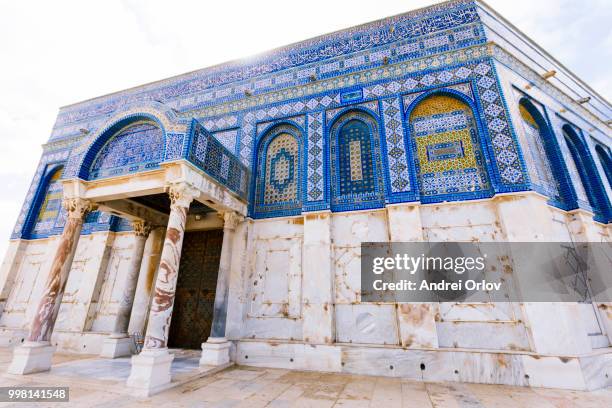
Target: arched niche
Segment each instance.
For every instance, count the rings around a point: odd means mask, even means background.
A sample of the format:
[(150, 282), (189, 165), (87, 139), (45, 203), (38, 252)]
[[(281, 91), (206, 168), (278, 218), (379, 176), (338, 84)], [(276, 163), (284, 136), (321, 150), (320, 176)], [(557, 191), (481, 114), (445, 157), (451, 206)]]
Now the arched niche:
[(63, 165), (49, 166), (41, 181), (30, 212), (25, 224), (24, 231), (24, 237), (29, 238), (34, 238), (45, 237), (52, 234), (55, 229), (61, 229), (63, 226), (61, 218), (62, 211), (63, 190), (61, 180), (62, 174), (64, 169)]
[(526, 158), (527, 167), (533, 188), (556, 202), (561, 203), (568, 208), (576, 207), (569, 192), (569, 183), (564, 173), (563, 159), (554, 134), (542, 114), (528, 98), (522, 98), (519, 102), (519, 112), (525, 134), (527, 145), (522, 147)]
[(487, 169), (485, 154), (483, 150), (477, 120), (474, 115), (472, 106), (461, 96), (441, 91), (432, 93), (416, 100), (407, 112), (413, 156), (421, 201), (432, 202), (457, 199), (478, 198), (491, 195), (492, 188)]
[(267, 217), (295, 215), (301, 213), (302, 205), (303, 155), (303, 139), (302, 132), (298, 127), (288, 123), (282, 123), (274, 126), (265, 132), (259, 141), (256, 153), (256, 167), (254, 201), (253, 209), (255, 216), (263, 216)]
[(378, 208), (384, 206), (384, 189), (380, 148), (380, 139), (378, 123), (374, 116), (369, 112), (361, 109), (355, 109), (344, 112), (331, 122), (330, 128), (331, 206), (332, 211), (345, 211), (374, 208)]
[(597, 143), (595, 146), (595, 149), (603, 169), (606, 175), (606, 177), (611, 188), (612, 188), (612, 156), (609, 150), (606, 149), (601, 145)]
[(610, 209), (610, 204), (605, 189), (597, 175), (597, 169), (587, 148), (581, 137), (577, 134), (573, 127), (566, 123), (562, 128), (564, 139), (570, 152), (571, 158), (571, 162), (568, 167), (575, 170), (578, 176), (574, 178), (574, 186), (577, 192), (578, 197), (581, 199), (579, 191), (586, 196), (587, 202), (593, 209), (595, 213), (604, 215), (607, 220)]
[(164, 157), (165, 143), (165, 136), (164, 131), (159, 122), (152, 117), (146, 116), (135, 116), (119, 121), (101, 134), (91, 145), (83, 160), (79, 176), (84, 179), (93, 180), (146, 171), (157, 168)]

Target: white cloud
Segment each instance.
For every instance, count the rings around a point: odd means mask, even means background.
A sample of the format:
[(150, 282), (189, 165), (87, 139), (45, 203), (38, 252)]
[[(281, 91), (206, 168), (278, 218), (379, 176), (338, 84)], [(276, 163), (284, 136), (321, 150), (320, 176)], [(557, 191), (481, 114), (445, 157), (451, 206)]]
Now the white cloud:
[[(113, 0), (94, 2), (58, 0), (50, 2), (4, 1), (0, 2), (0, 96), (0, 140), (2, 144), (0, 166), (0, 256), (3, 252), (41, 153), (40, 145), (47, 140), (60, 106), (230, 60), (247, 56), (318, 35), (425, 6), (433, 2), (420, 0), (366, 1), (310, 0), (304, 3), (283, 1), (162, 1)], [(580, 2), (569, 0), (488, 0), (489, 4), (606, 96), (612, 95), (612, 82), (607, 65), (612, 55), (612, 34), (609, 23), (612, 13), (608, 0), (587, 0)]]

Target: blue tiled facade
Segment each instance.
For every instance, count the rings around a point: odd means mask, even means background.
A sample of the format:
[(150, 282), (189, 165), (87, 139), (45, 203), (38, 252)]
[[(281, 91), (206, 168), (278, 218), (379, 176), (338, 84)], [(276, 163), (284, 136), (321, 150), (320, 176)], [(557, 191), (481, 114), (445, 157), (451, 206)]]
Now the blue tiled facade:
[(159, 163), (163, 160), (164, 152), (164, 134), (154, 123), (143, 122), (133, 124), (121, 130), (118, 134), (113, 136), (99, 151), (89, 173), (90, 180), (106, 177), (118, 176), (124, 174), (144, 171), (159, 167)]
[[(488, 41), (477, 2), (458, 0), (370, 23), (285, 47), (252, 60), (221, 65), (63, 108), (60, 112), (13, 234), (14, 238), (53, 235), (62, 229), (34, 224), (47, 193), (56, 194), (48, 172), (63, 165), (63, 178), (99, 179), (149, 170), (169, 161), (187, 160), (249, 203), (249, 214), (255, 218), (286, 216), (321, 210), (344, 211), (383, 207), (391, 203), (414, 202), (430, 203), (485, 198), (501, 193), (535, 190), (549, 197), (551, 204), (566, 210), (580, 207), (594, 211), (597, 221), (608, 222), (612, 214), (606, 177), (610, 177), (610, 147), (607, 139), (589, 142), (585, 130), (575, 127), (570, 146), (559, 129), (566, 121), (526, 95), (516, 99), (504, 92), (495, 64), (501, 63), (526, 77), (533, 74)], [(442, 95), (460, 102), (460, 109), (436, 111), (435, 99)], [(533, 120), (510, 119), (521, 103)], [(109, 217), (106, 229), (125, 230), (126, 224)], [(428, 114), (412, 115), (425, 104), (433, 105)]]

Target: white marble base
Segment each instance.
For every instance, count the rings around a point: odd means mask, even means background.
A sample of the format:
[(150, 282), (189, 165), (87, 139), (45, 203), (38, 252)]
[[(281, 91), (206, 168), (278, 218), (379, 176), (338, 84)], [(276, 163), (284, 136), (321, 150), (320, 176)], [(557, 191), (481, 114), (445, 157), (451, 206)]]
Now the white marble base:
[(312, 371), (337, 372), (358, 375), (386, 376), (434, 382), (446, 381), (569, 389), (576, 390), (592, 390), (612, 386), (612, 350), (605, 349), (582, 356), (545, 356), (528, 352), (502, 351), (498, 352), (480, 349), (412, 349), (385, 346), (337, 344), (333, 345), (308, 345), (292, 342), (241, 340), (236, 343), (235, 362), (240, 365)]
[(228, 364), (230, 361), (230, 342), (223, 338), (215, 338), (211, 337), (204, 343), (202, 343), (202, 353), (200, 361), (200, 365), (207, 365), (218, 366)]
[(167, 389), (171, 386), (171, 366), (174, 356), (168, 352), (167, 348), (156, 350), (144, 350), (138, 355), (132, 356), (132, 363), (131, 372), (126, 384), (128, 387), (132, 388), (134, 395), (138, 396), (147, 397)]
[(22, 345), (13, 349), (13, 359), (6, 373), (22, 375), (50, 370), (52, 363), (52, 359), (55, 348), (48, 342), (26, 342)]
[(129, 356), (133, 354), (133, 340), (129, 337), (122, 337), (118, 338), (114, 337), (110, 337), (104, 339), (102, 346), (102, 350), (99, 356), (106, 358), (112, 358), (112, 359), (120, 357)]

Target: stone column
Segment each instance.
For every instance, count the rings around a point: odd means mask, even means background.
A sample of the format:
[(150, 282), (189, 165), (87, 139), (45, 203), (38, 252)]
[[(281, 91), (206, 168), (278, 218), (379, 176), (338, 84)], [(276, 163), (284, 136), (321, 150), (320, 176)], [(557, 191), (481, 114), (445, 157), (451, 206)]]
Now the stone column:
[(186, 219), (190, 203), (197, 194), (197, 190), (185, 183), (179, 183), (171, 186), (169, 192), (171, 203), (171, 207), (161, 259), (149, 315), (144, 347), (140, 354), (132, 357), (132, 367), (130, 376), (127, 381), (127, 385), (134, 388), (137, 395), (148, 396), (165, 389), (170, 383), (171, 379), (170, 369), (173, 357), (168, 351), (167, 345), (176, 287)]
[(125, 273), (124, 288), (121, 297), (114, 328), (109, 338), (104, 339), (101, 355), (102, 357), (115, 358), (132, 354), (132, 341), (127, 332), (132, 308), (146, 241), (151, 230), (151, 225), (143, 221), (133, 221), (132, 225), (134, 232), (134, 244), (129, 264)]
[(7, 371), (12, 374), (25, 374), (49, 370), (51, 366), (51, 360), (55, 347), (51, 346), (50, 339), (59, 310), (68, 276), (76, 250), (85, 216), (95, 208), (94, 204), (87, 200), (79, 198), (64, 199), (63, 203), (68, 213), (68, 218), (64, 227), (57, 250), (52, 263), (37, 311), (31, 323), (27, 340), (21, 347), (15, 348), (12, 362)]
[(242, 217), (234, 212), (226, 212), (219, 215), (223, 218), (224, 222), (222, 248), (215, 297), (213, 318), (211, 334), (206, 343), (202, 343), (202, 353), (200, 361), (200, 365), (223, 365), (229, 363), (229, 354), (230, 344), (225, 337), (229, 288), (229, 283), (232, 253), (232, 245), (237, 224), (242, 221)]

